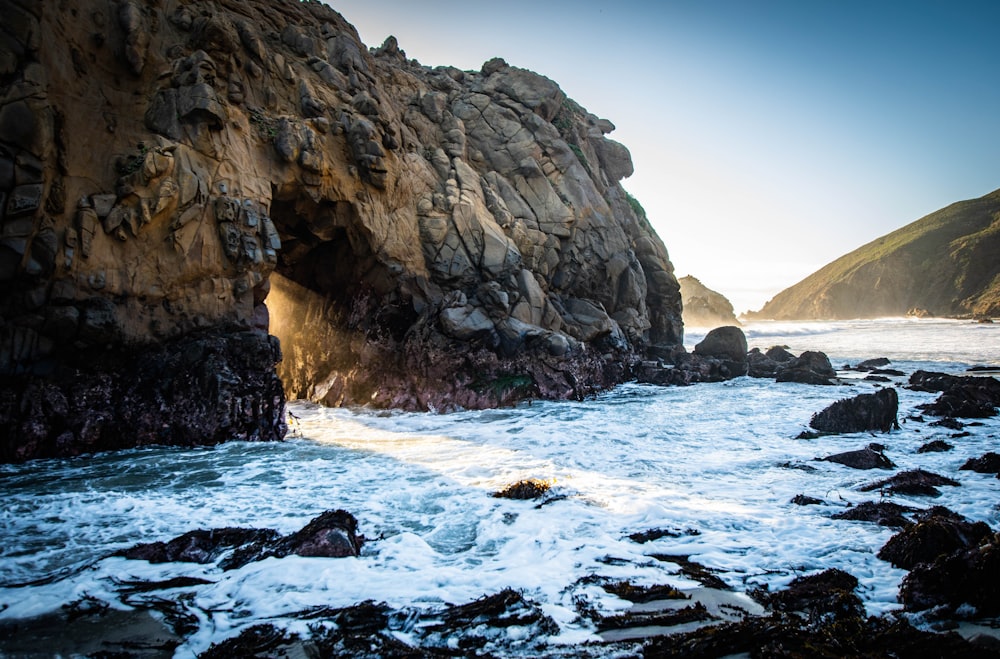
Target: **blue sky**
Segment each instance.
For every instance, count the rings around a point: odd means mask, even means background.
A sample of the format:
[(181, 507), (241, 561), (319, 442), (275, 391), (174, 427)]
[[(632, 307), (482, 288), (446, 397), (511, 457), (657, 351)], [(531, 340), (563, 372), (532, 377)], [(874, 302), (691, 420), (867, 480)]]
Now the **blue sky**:
[(738, 311), (760, 308), (767, 299), (842, 254), (955, 201), (980, 196), (1000, 187), (1000, 2), (843, 0), (758, 1), (688, 0), (590, 2), (508, 0), (500, 4), (449, 0), (343, 0), (330, 2), (357, 29), (366, 45), (377, 46), (392, 33), (408, 56), (424, 64), (476, 69), (493, 56), (550, 77), (587, 110), (616, 124), (612, 137), (630, 148), (637, 173), (622, 183), (642, 203), (669, 251), (678, 275), (692, 274), (731, 299)]

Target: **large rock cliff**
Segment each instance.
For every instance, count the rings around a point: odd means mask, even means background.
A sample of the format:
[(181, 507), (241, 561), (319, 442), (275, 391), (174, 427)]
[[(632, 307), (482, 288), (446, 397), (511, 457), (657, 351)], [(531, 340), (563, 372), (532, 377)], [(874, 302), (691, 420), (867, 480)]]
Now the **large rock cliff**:
[(683, 306), (683, 317), (684, 325), (688, 327), (717, 327), (731, 325), (740, 326), (731, 302), (723, 295), (707, 287), (694, 276), (688, 275), (678, 279)]
[(877, 239), (839, 258), (793, 286), (780, 292), (759, 311), (746, 316), (761, 319), (845, 319), (896, 316), (912, 313), (946, 316), (1000, 317), (1000, 189), (980, 198), (957, 202)]
[[(369, 404), (417, 409), (496, 405), (531, 396), (574, 398), (623, 380), (638, 354), (651, 349), (667, 351), (681, 342), (680, 298), (666, 250), (638, 206), (618, 184), (633, 171), (627, 148), (605, 137), (614, 125), (587, 112), (541, 75), (492, 59), (478, 71), (425, 67), (407, 58), (393, 38), (369, 51), (341, 15), (316, 1), (0, 0), (0, 346), (2, 459), (20, 459), (150, 442), (187, 443), (232, 437), (274, 439), (284, 435), (282, 386), (274, 377), (277, 362), (288, 394), (332, 404)], [(283, 357), (268, 330), (282, 339)]]

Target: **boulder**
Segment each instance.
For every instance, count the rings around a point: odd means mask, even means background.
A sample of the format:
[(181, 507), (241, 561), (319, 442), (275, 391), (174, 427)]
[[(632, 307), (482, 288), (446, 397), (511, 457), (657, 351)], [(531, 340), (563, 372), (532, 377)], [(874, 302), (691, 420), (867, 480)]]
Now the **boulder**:
[(747, 358), (747, 342), (744, 332), (737, 326), (725, 326), (713, 329), (706, 335), (704, 339), (695, 346), (694, 353), (701, 356), (712, 357), (736, 363), (745, 363)]
[(832, 367), (828, 357), (824, 353), (817, 351), (806, 351), (796, 358), (783, 364), (776, 372), (776, 382), (792, 382), (805, 384), (824, 385), (833, 384), (832, 379), (836, 377), (836, 372)]
[(970, 470), (979, 473), (1000, 474), (1000, 454), (993, 452), (988, 452), (978, 458), (971, 458), (964, 463), (959, 470)]
[(1000, 591), (996, 586), (1000, 577), (1000, 539), (995, 535), (978, 544), (937, 557), (931, 563), (918, 563), (903, 580), (900, 589), (899, 598), (907, 611), (921, 611), (938, 607), (944, 607), (953, 611), (962, 605), (972, 607), (977, 616), (995, 616), (1000, 614)]
[(853, 398), (840, 400), (813, 416), (809, 425), (820, 432), (831, 433), (846, 433), (872, 431), (888, 432), (893, 429), (900, 429), (897, 419), (898, 405), (898, 394), (894, 388), (884, 388), (873, 394), (861, 394)]
[(858, 450), (845, 452), (828, 456), (817, 460), (832, 462), (856, 469), (866, 470), (871, 469), (893, 469), (895, 466), (884, 454), (881, 450), (876, 450), (870, 447)]
[(932, 563), (939, 557), (977, 546), (983, 541), (992, 537), (992, 530), (983, 522), (971, 522), (963, 517), (943, 507), (935, 507), (918, 515), (919, 520), (916, 524), (910, 525), (892, 537), (878, 552), (878, 557), (889, 562), (896, 567), (909, 570), (921, 563)]

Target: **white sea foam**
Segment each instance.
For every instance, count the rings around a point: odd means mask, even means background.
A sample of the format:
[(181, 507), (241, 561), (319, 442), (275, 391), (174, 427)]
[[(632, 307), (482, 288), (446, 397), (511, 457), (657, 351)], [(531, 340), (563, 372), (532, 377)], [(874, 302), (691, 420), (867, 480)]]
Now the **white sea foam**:
[[(121, 608), (141, 595), (123, 596), (119, 581), (195, 576), (214, 583), (155, 595), (192, 594), (183, 605), (200, 620), (199, 630), (178, 650), (178, 656), (190, 656), (258, 621), (276, 621), (311, 606), (346, 606), (370, 599), (401, 609), (464, 603), (507, 587), (519, 589), (559, 623), (561, 643), (596, 639), (595, 631), (578, 618), (573, 599), (582, 596), (603, 612), (624, 610), (629, 604), (580, 579), (596, 574), (646, 585), (669, 583), (684, 589), (699, 586), (670, 563), (650, 559), (649, 554), (680, 554), (720, 571), (719, 576), (739, 590), (758, 584), (780, 586), (801, 574), (836, 566), (857, 576), (868, 611), (876, 615), (898, 608), (896, 597), (903, 572), (874, 557), (894, 531), (868, 523), (832, 520), (830, 515), (849, 504), (878, 498), (856, 489), (889, 473), (864, 472), (812, 459), (879, 441), (900, 469), (920, 467), (960, 480), (961, 487), (942, 487), (940, 498), (894, 497), (899, 502), (921, 508), (937, 503), (998, 529), (997, 479), (957, 468), (967, 459), (995, 449), (1000, 422), (991, 418), (970, 437), (952, 440), (953, 452), (917, 454), (918, 447), (951, 431), (908, 420), (890, 435), (859, 434), (795, 441), (813, 414), (835, 400), (874, 390), (875, 385), (855, 378), (848, 386), (820, 387), (741, 378), (730, 382), (679, 388), (626, 385), (584, 403), (533, 403), (512, 409), (438, 415), (325, 409), (305, 403), (291, 404), (301, 436), (279, 444), (233, 443), (202, 449), (148, 448), (112, 454), (0, 467), (4, 504), (0, 516), (0, 620), (39, 615), (87, 595)], [(920, 367), (956, 371), (1000, 357), (1000, 327), (956, 322), (891, 320), (878, 322), (748, 326), (751, 347), (787, 344), (793, 352), (824, 348), (837, 363), (887, 355), (904, 372)], [(165, 540), (195, 528), (250, 526), (295, 531), (325, 509), (351, 510), (369, 541), (359, 559), (273, 558), (228, 572), (191, 564), (156, 565), (107, 556), (140, 541)], [(493, 498), (490, 494), (508, 483), (527, 477), (554, 480), (554, 492), (567, 498), (536, 508), (536, 503)], [(902, 419), (935, 396), (899, 388)], [(653, 528), (675, 529), (681, 534), (638, 545), (626, 536)], [(795, 506), (789, 501), (800, 493), (824, 499), (825, 505)]]

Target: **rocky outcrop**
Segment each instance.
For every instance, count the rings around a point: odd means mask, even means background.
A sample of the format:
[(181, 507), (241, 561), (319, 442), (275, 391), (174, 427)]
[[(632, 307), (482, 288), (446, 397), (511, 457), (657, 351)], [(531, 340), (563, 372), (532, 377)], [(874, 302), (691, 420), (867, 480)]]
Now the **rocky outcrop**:
[(351, 513), (339, 509), (325, 511), (300, 530), (285, 536), (272, 529), (227, 528), (190, 531), (169, 541), (138, 544), (119, 553), (124, 559), (145, 560), (151, 563), (186, 562), (205, 564), (218, 561), (223, 570), (237, 569), (250, 563), (272, 557), (282, 558), (291, 555), (314, 557), (339, 558), (358, 556), (366, 538), (357, 533), (358, 522)]
[(911, 315), (917, 317), (962, 315), (984, 318), (1000, 316), (1000, 261), (995, 257), (1000, 249), (1000, 222), (996, 219), (1000, 206), (1000, 189), (977, 199), (958, 202), (875, 240), (832, 262), (793, 286), (779, 293), (760, 310), (746, 316), (758, 319), (845, 319)]
[[(577, 397), (625, 379), (636, 357), (651, 347), (665, 352), (681, 343), (680, 294), (666, 250), (638, 206), (618, 184), (633, 168), (627, 148), (605, 137), (615, 126), (578, 106), (551, 80), (494, 58), (477, 71), (426, 67), (408, 59), (392, 37), (376, 49), (365, 48), (353, 27), (331, 8), (316, 2), (75, 0), (49, 4), (2, 0), (3, 34), (0, 57), (0, 359), (6, 399), (22, 400), (29, 388), (70, 367), (85, 377), (91, 364), (105, 363), (102, 377), (119, 382), (114, 355), (141, 356), (196, 332), (272, 331), (284, 342), (286, 360), (280, 369), (290, 394), (334, 404), (394, 405), (414, 409), (496, 405), (528, 396)], [(76, 431), (63, 438), (73, 451), (88, 448)], [(250, 382), (236, 396), (264, 399)], [(273, 360), (258, 363), (260, 374), (274, 373)], [(24, 458), (37, 454), (19, 445), (14, 451)], [(272, 287), (277, 272), (288, 285)], [(161, 410), (169, 427), (174, 409)]]
[(723, 295), (707, 287), (699, 280), (693, 276), (689, 275), (678, 279), (683, 306), (683, 320), (685, 325), (689, 327), (715, 327), (729, 325), (739, 325), (732, 303)]
[(826, 433), (851, 433), (877, 430), (883, 432), (888, 432), (893, 429), (900, 429), (897, 419), (898, 407), (898, 394), (894, 388), (886, 388), (871, 394), (861, 394), (853, 398), (839, 400), (813, 416), (809, 425), (816, 430)]

